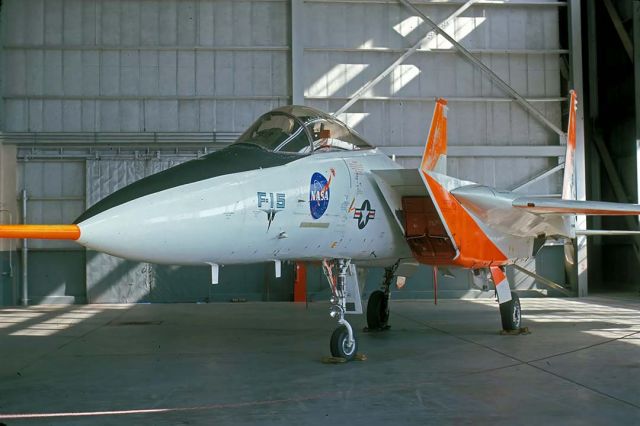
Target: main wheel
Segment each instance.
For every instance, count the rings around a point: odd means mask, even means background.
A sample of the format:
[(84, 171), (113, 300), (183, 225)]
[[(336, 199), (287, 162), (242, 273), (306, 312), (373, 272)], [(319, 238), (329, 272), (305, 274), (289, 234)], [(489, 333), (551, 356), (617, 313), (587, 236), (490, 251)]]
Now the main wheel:
[(349, 334), (347, 328), (342, 325), (335, 329), (331, 337), (330, 344), (330, 349), (332, 356), (337, 357), (344, 358), (349, 361), (353, 359), (357, 352), (357, 341), (354, 334), (354, 340), (353, 344), (349, 345)]
[(389, 319), (389, 308), (388, 299), (384, 292), (379, 290), (376, 290), (370, 295), (367, 306), (367, 325), (370, 330), (377, 330), (386, 327)]
[(512, 299), (508, 302), (500, 304), (500, 312), (502, 324), (503, 329), (508, 331), (512, 330), (516, 330), (520, 329), (521, 325), (521, 307), (520, 303), (519, 298), (514, 292), (511, 292)]

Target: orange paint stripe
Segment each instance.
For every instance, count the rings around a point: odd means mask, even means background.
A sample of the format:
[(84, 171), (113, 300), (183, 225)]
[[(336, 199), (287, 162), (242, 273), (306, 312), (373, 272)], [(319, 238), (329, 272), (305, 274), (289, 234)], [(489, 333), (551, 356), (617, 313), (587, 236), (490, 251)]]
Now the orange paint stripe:
[(80, 237), (80, 228), (76, 225), (0, 225), (0, 238), (31, 239), (73, 240), (78, 240)]
[(507, 257), (483, 231), (475, 221), (446, 189), (427, 173), (423, 172), (432, 194), (439, 208), (459, 251), (460, 255), (451, 263), (468, 268), (500, 264), (507, 262)]
[(494, 266), (490, 267), (490, 270), (495, 287), (496, 286), (503, 282), (506, 278), (506, 276), (504, 272), (497, 266)]

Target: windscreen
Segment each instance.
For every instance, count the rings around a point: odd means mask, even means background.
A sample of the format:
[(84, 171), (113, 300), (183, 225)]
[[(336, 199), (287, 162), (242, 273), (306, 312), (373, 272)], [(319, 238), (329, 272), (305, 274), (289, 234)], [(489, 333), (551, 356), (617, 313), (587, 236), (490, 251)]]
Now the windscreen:
[(238, 139), (236, 143), (247, 143), (257, 145), (270, 151), (305, 154), (339, 150), (355, 150), (372, 148), (369, 144), (343, 123), (329, 115), (309, 107), (301, 106), (285, 106), (263, 115)]
[(284, 113), (276, 111), (272, 111), (259, 118), (237, 141), (237, 143), (250, 143), (261, 147), (270, 151), (279, 152), (301, 153), (308, 152), (310, 148), (310, 141), (305, 128), (300, 121), (294, 117)]
[(330, 151), (335, 150), (354, 150), (371, 148), (368, 144), (354, 133), (347, 127), (339, 121), (325, 118), (318, 118), (307, 123), (306, 125), (313, 140), (312, 148), (314, 152)]

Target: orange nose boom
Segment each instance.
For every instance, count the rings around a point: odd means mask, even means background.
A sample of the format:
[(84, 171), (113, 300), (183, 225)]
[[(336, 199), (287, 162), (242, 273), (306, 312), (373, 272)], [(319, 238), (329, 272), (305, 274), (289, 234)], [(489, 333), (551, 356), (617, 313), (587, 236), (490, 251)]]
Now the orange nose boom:
[(76, 225), (0, 225), (0, 238), (29, 239), (71, 240), (76, 240), (80, 238), (80, 228)]

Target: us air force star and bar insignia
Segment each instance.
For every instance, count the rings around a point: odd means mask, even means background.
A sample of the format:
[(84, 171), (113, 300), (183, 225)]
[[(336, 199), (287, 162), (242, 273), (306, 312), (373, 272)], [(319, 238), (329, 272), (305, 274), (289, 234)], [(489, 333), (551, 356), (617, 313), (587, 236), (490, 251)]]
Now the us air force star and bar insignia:
[(353, 218), (357, 220), (359, 229), (364, 229), (370, 220), (375, 219), (375, 214), (376, 210), (371, 208), (369, 200), (365, 200), (360, 208), (356, 208), (354, 214)]

